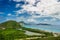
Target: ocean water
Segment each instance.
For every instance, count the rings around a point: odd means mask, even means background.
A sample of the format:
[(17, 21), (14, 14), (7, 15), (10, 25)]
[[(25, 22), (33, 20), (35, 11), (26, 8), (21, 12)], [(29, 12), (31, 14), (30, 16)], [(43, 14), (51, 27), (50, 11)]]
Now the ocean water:
[(60, 25), (24, 25), (24, 27), (29, 28), (37, 29), (47, 31), (51, 32), (55, 32), (60, 33)]

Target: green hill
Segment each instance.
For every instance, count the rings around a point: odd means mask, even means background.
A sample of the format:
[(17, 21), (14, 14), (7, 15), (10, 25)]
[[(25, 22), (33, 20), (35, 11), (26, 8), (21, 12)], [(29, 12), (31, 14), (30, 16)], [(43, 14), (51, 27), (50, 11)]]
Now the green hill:
[(21, 27), (20, 23), (16, 22), (17, 21), (9, 20), (11, 21), (7, 21), (5, 22), (0, 24), (0, 28), (20, 28)]

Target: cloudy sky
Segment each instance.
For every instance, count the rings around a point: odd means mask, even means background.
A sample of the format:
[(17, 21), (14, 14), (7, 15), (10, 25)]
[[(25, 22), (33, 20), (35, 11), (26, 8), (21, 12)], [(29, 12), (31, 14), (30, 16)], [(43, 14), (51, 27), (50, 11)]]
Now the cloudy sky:
[(15, 20), (19, 22), (19, 21), (23, 21), (29, 23), (44, 23), (55, 24), (59, 24), (60, 26), (60, 0), (0, 0), (0, 23), (8, 20)]

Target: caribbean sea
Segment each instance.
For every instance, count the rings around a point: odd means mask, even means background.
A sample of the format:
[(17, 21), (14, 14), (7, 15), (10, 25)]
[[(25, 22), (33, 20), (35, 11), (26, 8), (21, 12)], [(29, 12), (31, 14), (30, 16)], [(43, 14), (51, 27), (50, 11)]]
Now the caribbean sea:
[(37, 29), (47, 31), (51, 32), (60, 33), (60, 25), (24, 25), (24, 27), (29, 28)]

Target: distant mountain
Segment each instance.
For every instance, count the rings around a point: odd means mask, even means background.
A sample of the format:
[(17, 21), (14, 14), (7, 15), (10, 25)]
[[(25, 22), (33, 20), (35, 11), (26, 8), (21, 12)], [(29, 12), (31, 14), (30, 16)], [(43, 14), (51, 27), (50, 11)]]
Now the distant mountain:
[(52, 24), (42, 23), (40, 23), (38, 24), (36, 25), (50, 25)]
[(42, 23), (37, 23), (39, 24), (33, 23), (26, 23), (22, 21), (20, 23), (27, 25), (50, 25), (52, 24)]
[(0, 24), (0, 28), (20, 28), (21, 27), (20, 23), (16, 22), (17, 21), (9, 20), (11, 21), (7, 21), (5, 22)]

